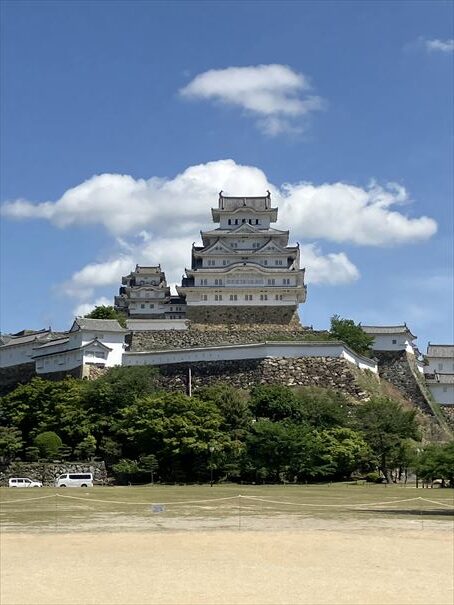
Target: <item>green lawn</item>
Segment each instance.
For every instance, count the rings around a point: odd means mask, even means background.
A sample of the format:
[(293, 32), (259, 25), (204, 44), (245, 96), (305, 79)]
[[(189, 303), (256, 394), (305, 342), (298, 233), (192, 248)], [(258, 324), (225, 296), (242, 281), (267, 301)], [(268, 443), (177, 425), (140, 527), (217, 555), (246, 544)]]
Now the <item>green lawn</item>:
[[(322, 522), (367, 526), (371, 523), (389, 524), (392, 520), (420, 521), (424, 519), (436, 522), (452, 521), (454, 512), (454, 489), (416, 489), (412, 486), (405, 487), (399, 486), (342, 484), (299, 486), (258, 486), (229, 484), (218, 486), (173, 486), (101, 487), (74, 489), (49, 488), (22, 490), (7, 488), (0, 488), (0, 512), (3, 531), (76, 531), (225, 529), (232, 528), (251, 529), (270, 528), (272, 524), (277, 527), (297, 529), (311, 523), (319, 526)], [(153, 508), (152, 504), (163, 504), (163, 511)]]

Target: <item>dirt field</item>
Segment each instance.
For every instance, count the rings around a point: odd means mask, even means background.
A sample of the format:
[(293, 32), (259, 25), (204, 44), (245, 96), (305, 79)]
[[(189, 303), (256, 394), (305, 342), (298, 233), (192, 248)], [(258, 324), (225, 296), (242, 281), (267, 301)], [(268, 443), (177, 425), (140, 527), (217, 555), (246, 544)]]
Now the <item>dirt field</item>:
[(339, 531), (259, 532), (223, 531), (217, 532), (139, 533), (3, 534), (2, 539), (2, 604), (64, 605), (69, 604), (255, 604), (451, 604), (453, 600), (452, 588), (453, 544), (451, 531), (415, 530), (394, 532), (389, 530), (352, 532)]
[(157, 604), (161, 605), (362, 604), (430, 604), (453, 604), (454, 507), (453, 490), (416, 490), (412, 487), (337, 485), (327, 486), (161, 486), (130, 488), (94, 488), (90, 490), (0, 490), (1, 538), (1, 565), (0, 602), (4, 605), (134, 605)]

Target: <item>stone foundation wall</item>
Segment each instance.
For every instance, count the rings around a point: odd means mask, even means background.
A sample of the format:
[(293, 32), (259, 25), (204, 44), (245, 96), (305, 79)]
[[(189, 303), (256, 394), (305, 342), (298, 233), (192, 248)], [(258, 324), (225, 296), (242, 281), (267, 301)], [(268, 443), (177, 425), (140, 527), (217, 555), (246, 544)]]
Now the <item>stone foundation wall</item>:
[(329, 336), (328, 332), (315, 332), (302, 326), (298, 323), (288, 325), (264, 324), (235, 325), (190, 324), (188, 330), (182, 331), (169, 330), (140, 332), (136, 331), (131, 335), (130, 351), (146, 351), (215, 346), (239, 344), (250, 344), (271, 341), (328, 340)]
[(451, 428), (452, 429), (454, 429), (454, 405), (450, 404), (439, 404), (440, 408), (441, 409), (446, 420), (446, 421)]
[(188, 305), (186, 309), (186, 318), (196, 323), (219, 324), (271, 324), (288, 325), (299, 321), (295, 305), (283, 307), (245, 306), (238, 307), (222, 306), (192, 306)]
[(379, 375), (395, 386), (404, 396), (424, 413), (433, 416), (432, 410), (425, 395), (422, 391), (412, 371), (409, 360), (405, 351), (374, 351), (374, 355), (378, 360)]
[(69, 472), (72, 473), (85, 473), (89, 472), (93, 473), (94, 481), (100, 483), (105, 483), (107, 479), (107, 473), (104, 461), (97, 462), (66, 462), (56, 463), (34, 462), (12, 462), (0, 475), (0, 486), (7, 486), (9, 478), (14, 477), (24, 477), (43, 482), (43, 486), (54, 486), (55, 478), (61, 474)]
[(32, 363), (22, 364), (15, 366), (0, 368), (0, 396), (5, 395), (16, 388), (20, 384), (24, 384), (28, 382), (36, 375), (35, 370), (35, 362)]
[(312, 358), (268, 358), (259, 360), (218, 361), (193, 364), (185, 363), (159, 366), (160, 375), (158, 379), (161, 387), (170, 390), (188, 392), (188, 376), (190, 367), (192, 375), (192, 389), (223, 381), (237, 388), (248, 389), (256, 385), (265, 384), (269, 385), (276, 384), (290, 386), (315, 386), (338, 390), (351, 399), (364, 400), (369, 397), (356, 382), (355, 375), (349, 362), (343, 359), (314, 357)]

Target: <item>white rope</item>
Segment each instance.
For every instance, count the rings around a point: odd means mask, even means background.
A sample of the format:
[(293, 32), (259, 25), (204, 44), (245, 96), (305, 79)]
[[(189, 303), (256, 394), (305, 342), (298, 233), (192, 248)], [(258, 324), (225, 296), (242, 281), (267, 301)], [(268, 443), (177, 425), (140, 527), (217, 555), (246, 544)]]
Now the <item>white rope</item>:
[(332, 504), (308, 503), (281, 501), (270, 500), (256, 496), (250, 496), (239, 494), (235, 496), (207, 499), (164, 502), (157, 503), (152, 501), (144, 502), (138, 502), (96, 499), (58, 494), (54, 494), (33, 498), (29, 498), (1, 501), (0, 504), (27, 503), (25, 502), (47, 499), (56, 497), (66, 499), (77, 500), (89, 503), (116, 504), (135, 506), (158, 504), (169, 506), (178, 505), (200, 504), (240, 499), (247, 500), (254, 502), (262, 502), (279, 505), (320, 508), (351, 508), (372, 507), (380, 505), (392, 505), (406, 502), (417, 501), (422, 501), (454, 509), (454, 505), (449, 504), (442, 502), (430, 500), (422, 497), (417, 497), (398, 500), (349, 504)]
[(56, 496), (54, 495), (49, 495), (45, 496), (30, 498), (23, 498), (14, 500), (0, 501), (0, 505), (1, 504), (22, 503), (36, 500), (40, 500), (44, 499), (53, 498)]
[(443, 502), (440, 502), (431, 500), (421, 497), (420, 499), (427, 502), (440, 505), (441, 506), (446, 506), (446, 507), (454, 509), (454, 504), (447, 504)]
[(150, 501), (146, 502), (139, 502), (108, 500), (95, 499), (78, 497), (74, 496), (67, 496), (60, 494), (55, 495), (60, 498), (80, 500), (90, 503), (91, 502), (97, 502), (107, 504), (113, 503), (114, 504), (139, 505), (150, 505), (154, 504), (171, 505), (176, 505), (195, 504), (211, 502), (224, 501), (229, 500), (236, 499), (240, 496), (234, 496), (201, 500), (185, 501), (159, 502)]
[(367, 503), (347, 504), (324, 504), (302, 503), (283, 501), (277, 501), (261, 498), (257, 496), (249, 496), (239, 495), (239, 498), (255, 501), (259, 501), (273, 504), (308, 507), (333, 507), (340, 508), (363, 507), (382, 505), (391, 505), (405, 502), (416, 501), (426, 501), (431, 503), (449, 507), (450, 508), (454, 508), (453, 506), (443, 503), (429, 500), (419, 497), (397, 500)]

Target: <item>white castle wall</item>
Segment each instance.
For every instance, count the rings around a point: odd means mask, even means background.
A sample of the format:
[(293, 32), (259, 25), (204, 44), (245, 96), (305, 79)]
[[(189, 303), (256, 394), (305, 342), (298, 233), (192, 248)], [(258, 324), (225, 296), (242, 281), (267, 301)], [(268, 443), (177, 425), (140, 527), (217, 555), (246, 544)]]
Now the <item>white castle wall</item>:
[(263, 359), (269, 357), (290, 358), (313, 357), (327, 357), (342, 358), (347, 360), (363, 370), (368, 369), (377, 375), (378, 371), (376, 362), (355, 353), (342, 343), (292, 343), (264, 342), (266, 343), (243, 345), (233, 345), (213, 347), (146, 352), (124, 352), (123, 357), (123, 365), (127, 366), (136, 365), (162, 365), (180, 363), (192, 363), (206, 361), (219, 361), (257, 359)]

